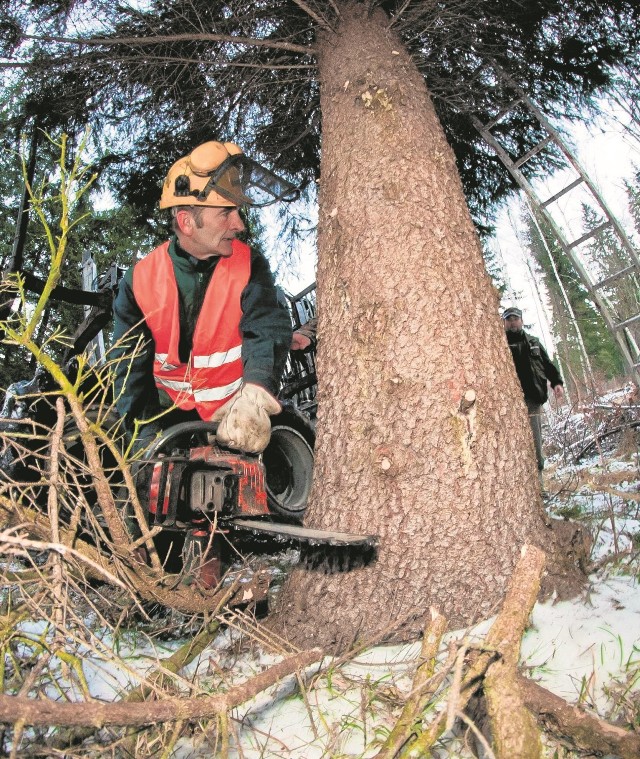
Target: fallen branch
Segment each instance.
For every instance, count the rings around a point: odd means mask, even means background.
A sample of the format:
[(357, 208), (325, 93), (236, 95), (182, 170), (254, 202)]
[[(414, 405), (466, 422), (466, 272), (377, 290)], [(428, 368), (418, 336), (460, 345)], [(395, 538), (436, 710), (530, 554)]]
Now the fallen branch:
[(542, 751), (541, 738), (534, 719), (522, 702), (516, 681), (521, 640), (540, 588), (540, 579), (545, 565), (545, 555), (540, 549), (525, 545), (520, 561), (511, 581), (502, 611), (487, 638), (487, 644), (495, 647), (500, 657), (489, 666), (484, 678), (484, 692), (493, 735), (494, 752), (497, 759), (535, 759), (540, 757)]
[[(485, 673), (495, 660), (513, 648), (514, 642), (520, 640), (524, 624), (528, 618), (535, 601), (542, 571), (543, 555), (539, 549), (527, 545), (516, 566), (509, 584), (503, 605), (487, 636), (483, 649), (477, 659), (469, 668), (456, 695), (456, 711), (464, 711), (471, 697), (483, 686)], [(448, 710), (444, 708), (427, 727), (417, 740), (399, 754), (400, 759), (428, 756), (431, 746), (444, 731), (447, 724)]]
[(523, 701), (531, 713), (536, 716), (541, 727), (559, 740), (571, 742), (576, 749), (586, 751), (595, 755), (604, 755), (613, 754), (624, 759), (637, 759), (640, 755), (640, 734), (628, 732), (622, 728), (615, 726), (568, 703), (564, 700), (531, 680), (519, 675), (516, 681)]
[[(26, 529), (31, 535), (41, 539), (43, 543), (47, 542), (51, 534), (51, 527), (48, 517), (41, 512), (13, 501), (5, 496), (0, 496), (0, 528), (17, 527)], [(59, 530), (62, 543), (65, 547), (73, 544), (76, 551), (86, 560), (85, 564), (89, 569), (87, 575), (90, 579), (104, 580), (106, 574), (110, 574), (111, 563), (108, 557), (104, 555), (92, 545), (78, 538), (68, 530), (60, 525)], [(91, 565), (98, 565), (99, 570), (93, 570)]]
[(611, 487), (605, 486), (596, 486), (598, 492), (606, 493), (618, 497), (624, 501), (632, 501), (637, 503), (640, 502), (640, 493), (634, 493), (626, 491), (622, 491)]
[(640, 405), (627, 405), (605, 404), (594, 404), (593, 409), (622, 411), (623, 410), (640, 410)]
[[(392, 759), (402, 747), (417, 735), (416, 725), (425, 706), (435, 691), (435, 688), (426, 688), (426, 683), (433, 677), (436, 659), (442, 637), (446, 629), (446, 618), (435, 609), (431, 609), (431, 617), (425, 630), (417, 669), (414, 678), (412, 690), (394, 727), (380, 750), (374, 759)], [(439, 678), (438, 685), (442, 682)]]
[(573, 464), (578, 463), (582, 457), (586, 455), (590, 450), (603, 440), (615, 434), (625, 430), (640, 427), (640, 420), (635, 420), (618, 426), (605, 431), (601, 433), (597, 433), (592, 440), (587, 443), (578, 453), (574, 455)]
[(12, 553), (25, 553), (29, 550), (40, 551), (51, 551), (65, 559), (74, 558), (77, 562), (87, 564), (93, 571), (96, 578), (108, 582), (126, 590), (126, 586), (111, 573), (83, 552), (59, 543), (30, 540), (23, 533), (12, 534), (8, 531), (0, 532), (0, 545), (14, 546)]
[[(141, 702), (161, 694), (161, 690), (169, 685), (182, 669), (203, 652), (216, 636), (222, 623), (222, 617), (210, 619), (201, 632), (184, 644), (169, 657), (160, 661), (158, 666), (150, 673), (145, 676), (145, 682), (124, 694), (121, 702)], [(58, 730), (56, 735), (51, 741), (49, 745), (54, 748), (63, 749), (71, 743), (78, 743), (92, 735), (94, 728), (85, 726), (72, 728), (71, 730)], [(238, 582), (234, 582), (227, 590), (225, 595), (220, 604), (219, 611), (234, 597), (237, 592)], [(135, 756), (135, 744), (127, 746), (130, 755)], [(130, 737), (124, 740), (130, 742)]]
[[(142, 702), (155, 690), (162, 688), (171, 675), (176, 675), (193, 660), (203, 652), (216, 636), (220, 628), (221, 620), (215, 617), (205, 627), (202, 631), (183, 645), (168, 658), (161, 661), (158, 667), (144, 678), (150, 685), (143, 684), (130, 691), (124, 696), (123, 701), (130, 702)], [(224, 606), (230, 602), (237, 592), (239, 582), (237, 581), (229, 587), (220, 601), (217, 613), (221, 611)]]
[[(87, 569), (87, 576), (93, 579), (120, 585), (113, 572), (114, 567), (118, 568), (121, 574), (129, 583), (128, 592), (146, 601), (154, 601), (185, 614), (212, 613), (217, 609), (224, 592), (217, 589), (209, 590), (197, 587), (180, 585), (173, 587), (176, 577), (140, 564), (130, 568), (119, 562), (115, 556), (107, 556), (93, 546), (78, 538), (74, 538), (64, 527), (59, 526), (62, 544), (53, 544), (47, 541), (30, 541), (30, 547), (36, 550), (55, 550), (65, 557), (72, 556)], [(52, 532), (48, 517), (34, 509), (20, 505), (0, 495), (0, 526), (18, 525), (39, 538), (48, 538)], [(249, 596), (251, 589), (245, 588), (246, 600), (252, 600)], [(28, 541), (20, 538), (19, 544), (25, 548)], [(71, 541), (74, 546), (73, 550), (67, 546)]]
[(324, 654), (321, 649), (316, 648), (296, 655), (273, 666), (242, 684), (230, 688), (226, 693), (202, 698), (171, 698), (140, 703), (131, 702), (101, 703), (96, 701), (76, 703), (55, 702), (47, 699), (36, 699), (13, 696), (0, 695), (0, 723), (19, 723), (24, 725), (37, 726), (90, 726), (101, 728), (107, 725), (134, 726), (182, 721), (189, 722), (216, 717), (240, 705), (287, 676), (322, 659)]

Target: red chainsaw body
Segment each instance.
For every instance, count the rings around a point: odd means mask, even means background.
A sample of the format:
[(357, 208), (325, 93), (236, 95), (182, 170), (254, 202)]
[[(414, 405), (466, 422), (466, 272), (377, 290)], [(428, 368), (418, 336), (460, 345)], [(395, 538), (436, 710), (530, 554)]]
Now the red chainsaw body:
[[(216, 584), (221, 578), (225, 558), (237, 555), (236, 540), (249, 540), (303, 543), (313, 546), (362, 548), (366, 551), (374, 550), (377, 540), (375, 536), (308, 528), (301, 525), (310, 481), (313, 453), (304, 436), (289, 426), (275, 427), (269, 448), (260, 456), (227, 450), (212, 444), (192, 443), (196, 434), (206, 433), (209, 441), (215, 431), (205, 422), (170, 427), (147, 451), (138, 473), (138, 484), (144, 491), (140, 498), (147, 502), (150, 526), (184, 534), (184, 540), (175, 539), (180, 548), (182, 571), (208, 587)], [(169, 537), (173, 546), (175, 536), (165, 536), (159, 540)]]
[(148, 465), (153, 466), (149, 496), (149, 512), (152, 523), (167, 528), (177, 527), (204, 516), (215, 519), (243, 516), (261, 516), (269, 514), (265, 469), (261, 458), (220, 449), (212, 444), (183, 451), (175, 451), (170, 455), (159, 457), (150, 461)]

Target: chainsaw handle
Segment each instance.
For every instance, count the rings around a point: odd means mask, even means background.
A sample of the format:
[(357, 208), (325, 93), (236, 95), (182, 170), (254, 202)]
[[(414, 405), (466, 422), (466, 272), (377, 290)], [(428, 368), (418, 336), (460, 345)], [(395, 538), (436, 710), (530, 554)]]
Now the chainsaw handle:
[(179, 436), (201, 432), (205, 433), (216, 434), (218, 427), (218, 422), (196, 421), (190, 421), (177, 424), (170, 427), (163, 431), (161, 435), (149, 446), (142, 456), (141, 461), (147, 461), (154, 457), (159, 451)]

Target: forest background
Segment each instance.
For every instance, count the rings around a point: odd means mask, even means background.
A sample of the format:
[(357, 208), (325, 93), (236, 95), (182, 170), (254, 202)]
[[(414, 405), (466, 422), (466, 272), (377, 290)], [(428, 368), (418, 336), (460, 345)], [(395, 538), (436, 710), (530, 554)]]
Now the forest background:
[[(367, 579), (367, 593), (331, 593), (298, 584), (318, 598), (297, 621), (302, 640), (318, 635), (374, 638), (380, 612), (397, 618), (394, 604), (399, 598), (413, 611), (421, 601), (418, 628), (429, 616), (427, 590), (450, 605), (453, 620), (469, 620), (475, 608), (494, 609), (521, 552), (521, 544), (541, 529), (534, 519), (539, 501), (530, 452), (516, 442), (526, 429), (526, 416), (502, 399), (517, 390), (498, 318), (497, 298), (485, 277), (457, 174), (461, 173), (478, 232), (487, 236), (493, 205), (511, 185), (466, 119), (465, 105), (489, 112), (484, 93), (496, 89), (498, 78), (480, 66), (484, 54), (498, 54), (503, 64), (516, 63), (514, 75), (557, 114), (583, 118), (609, 92), (632, 108), (637, 100), (637, 53), (633, 5), (614, 3), (604, 15), (601, 3), (577, 3), (573, 11), (540, 1), (527, 16), (515, 2), (505, 23), (504, 4), (484, 4), (486, 26), (456, 3), (443, 4), (436, 19), (422, 17), (424, 3), (293, 3), (285, 20), (269, 2), (251, 9), (220, 7), (220, 18), (211, 19), (212, 8), (170, 3), (157, 14), (129, 8), (126, 20), (134, 36), (121, 40), (123, 27), (114, 28), (112, 40), (63, 38), (77, 8), (33, 5), (40, 16), (16, 15), (5, 31), (6, 71), (29, 71), (25, 81), (9, 76), (3, 129), (15, 142), (26, 133), (25, 155), (37, 139), (38, 158), (33, 183), (42, 221), (58, 224), (51, 200), (67, 166), (57, 164), (61, 129), (68, 132), (69, 159), (77, 156), (87, 114), (96, 118), (90, 155), (97, 190), (122, 191), (123, 202), (87, 217), (69, 238), (62, 274), (65, 284), (78, 284), (80, 255), (90, 249), (100, 269), (114, 258), (130, 264), (132, 250), (147, 250), (164, 230), (150, 210), (168, 158), (229, 117), (238, 136), (254, 135), (256, 155), (279, 156), (289, 174), (302, 174), (312, 201), (317, 173), (319, 126), (316, 81), (306, 75), (316, 54), (326, 96), (323, 105), (324, 214), (319, 219), (319, 279), (324, 278), (326, 332), (322, 336), (336, 376), (324, 375), (333, 385), (327, 427), (341, 444), (355, 443), (338, 463), (331, 445), (319, 441), (321, 491), (314, 498), (313, 520), (356, 519), (347, 526), (371, 525), (386, 541), (391, 564), (372, 567), (393, 580), (384, 584), (374, 575)], [(607, 380), (619, 377), (615, 353), (592, 305), (559, 253), (553, 259), (577, 319), (558, 327), (576, 394), (592, 385), (583, 360), (587, 354)], [(194, 27), (210, 22), (225, 25), (235, 33), (206, 40), (217, 64), (224, 51), (231, 55), (211, 99), (205, 99), (200, 64), (207, 64), (196, 34), (189, 53), (199, 66), (181, 66), (185, 39), (161, 35), (151, 55), (146, 54), (150, 24), (182, 27), (186, 21)], [(29, 325), (27, 339), (4, 343), (3, 382), (47, 359), (38, 346), (59, 350), (51, 337), (78, 320), (64, 308), (48, 305), (37, 325)], [(38, 679), (38, 665), (22, 680), (21, 656), (42, 653), (36, 644), (42, 629), (22, 631), (6, 648), (13, 658), (10, 688), (26, 693), (58, 683), (55, 662), (64, 660), (53, 647), (41, 660), (52, 680)], [(413, 242), (405, 249), (406, 267), (391, 267), (385, 255), (397, 242), (384, 215), (389, 199), (393, 192), (403, 233)], [(277, 120), (244, 119), (233, 96), (241, 80), (243, 92), (296, 95), (255, 101), (258, 108), (274, 108)], [(412, 477), (402, 479), (380, 445), (389, 430), (402, 454), (428, 450), (430, 455), (410, 458)], [(376, 351), (376, 339), (384, 332), (386, 349), (407, 344), (398, 315), (416, 329), (423, 360), (410, 349), (390, 359)], [(57, 644), (64, 628), (60, 603), (50, 611), (27, 591), (26, 609), (43, 608)], [(474, 419), (462, 401), (472, 383), (483, 401), (483, 435), (475, 436)], [(234, 26), (286, 38), (254, 45), (245, 57)], [(354, 44), (367, 46), (373, 70), (394, 84), (388, 91), (375, 76), (342, 74), (362, 66)], [(17, 200), (21, 169), (18, 160), (2, 168), (3, 195)], [(350, 382), (339, 331), (344, 322), (351, 331), (357, 381)], [(555, 241), (533, 226), (528, 230), (543, 269)], [(108, 152), (98, 143), (129, 108), (137, 111)], [(31, 235), (24, 261), (35, 271), (45, 259), (43, 240)], [(603, 266), (616, 263), (615, 241), (603, 237), (593, 247)], [(173, 56), (172, 74), (180, 69), (194, 99), (188, 101), (164, 68), (165, 56)], [(386, 372), (407, 360), (421, 393)], [(536, 130), (514, 119), (513, 148), (521, 150)], [(448, 300), (477, 317), (450, 330)], [(304, 205), (286, 219), (286, 231), (298, 234), (307, 226)], [(388, 463), (395, 490), (388, 487), (370, 462)], [(90, 211), (95, 199), (86, 193), (78, 197), (73, 213)], [(344, 255), (339, 269), (329, 265), (334, 255), (359, 252), (366, 240), (368, 256)], [(107, 87), (115, 81), (141, 96), (131, 100)], [(344, 616), (322, 627), (312, 612)], [(440, 118), (456, 151), (456, 163), (437, 124)], [(253, 21), (266, 9), (273, 14), (274, 27)], [(413, 521), (411, 530), (393, 529), (399, 514)], [(160, 106), (163, 118), (144, 121), (145, 109)], [(17, 719), (12, 746), (14, 751), (25, 731)], [(360, 195), (365, 195), (378, 212), (367, 217)], [(12, 221), (2, 219), (4, 240), (12, 240)], [(435, 382), (426, 359), (443, 363)], [(50, 563), (60, 592), (62, 564)], [(426, 79), (438, 108), (437, 118), (422, 79)], [(82, 691), (82, 668), (69, 661)], [(587, 337), (579, 353), (576, 323)], [(426, 430), (415, 422), (426, 417), (435, 421)], [(633, 177), (628, 191), (632, 210), (636, 182)], [(150, 69), (161, 74), (145, 89)], [(45, 25), (45, 33), (32, 34), (37, 20)], [(81, 37), (88, 29), (80, 22), (73, 31)], [(451, 423), (451, 396), (456, 402), (455, 424)], [(427, 574), (430, 568), (443, 570), (437, 580)], [(18, 594), (33, 587), (18, 580)], [(222, 713), (218, 725), (223, 740), (226, 733)], [(370, 388), (383, 395), (372, 405)], [(358, 573), (344, 573), (345, 587)], [(354, 474), (365, 471), (369, 479), (362, 483)], [(497, 435), (506, 426), (514, 435)], [(486, 329), (477, 340), (478, 322)], [(378, 276), (386, 264), (389, 278)], [(420, 182), (406, 182), (416, 172)]]

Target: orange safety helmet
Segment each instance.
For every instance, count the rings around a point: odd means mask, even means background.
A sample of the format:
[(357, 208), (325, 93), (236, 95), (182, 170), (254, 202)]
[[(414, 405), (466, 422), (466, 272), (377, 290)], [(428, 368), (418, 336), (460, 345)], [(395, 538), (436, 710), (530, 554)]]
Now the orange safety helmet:
[(159, 207), (163, 209), (178, 206), (264, 206), (279, 200), (291, 201), (297, 199), (299, 191), (295, 185), (277, 176), (254, 161), (245, 157), (240, 147), (234, 143), (210, 141), (195, 148), (190, 155), (175, 162), (169, 171), (163, 186)]
[[(161, 209), (184, 205), (203, 206), (233, 206), (252, 203), (241, 191), (239, 171), (231, 166), (214, 184), (210, 182), (213, 173), (232, 156), (242, 155), (242, 150), (234, 143), (222, 143), (215, 141), (209, 141), (194, 149), (191, 154), (175, 162), (170, 169), (165, 180), (159, 205)], [(224, 195), (215, 191), (218, 189), (227, 190)], [(237, 194), (235, 198), (228, 197)]]

